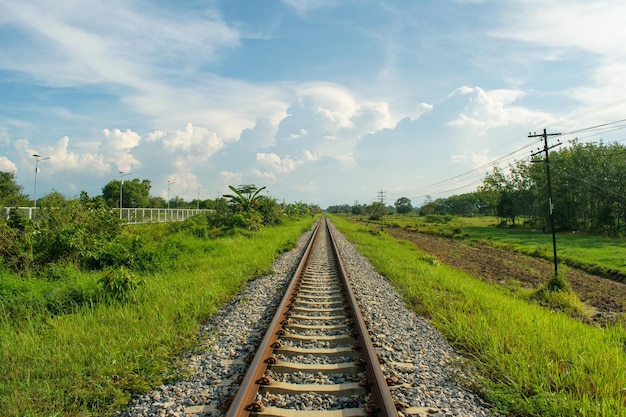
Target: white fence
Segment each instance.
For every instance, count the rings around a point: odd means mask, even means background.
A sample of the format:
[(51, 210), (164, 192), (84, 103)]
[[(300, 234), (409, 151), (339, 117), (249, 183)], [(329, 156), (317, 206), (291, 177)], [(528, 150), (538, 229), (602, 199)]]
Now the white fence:
[[(193, 216), (210, 211), (205, 209), (167, 209), (145, 208), (121, 208), (120, 218), (125, 224), (132, 224), (156, 222), (166, 222), (183, 221)], [(119, 213), (120, 209), (114, 209), (112, 210)]]
[[(119, 214), (119, 218), (126, 224), (134, 224), (156, 222), (164, 222), (183, 221), (192, 216), (210, 211), (205, 209), (175, 209), (143, 208), (116, 208), (110, 210)], [(35, 207), (3, 207), (1, 212), (4, 218), (8, 220), (11, 211), (20, 211), (26, 218), (33, 219), (35, 211)]]

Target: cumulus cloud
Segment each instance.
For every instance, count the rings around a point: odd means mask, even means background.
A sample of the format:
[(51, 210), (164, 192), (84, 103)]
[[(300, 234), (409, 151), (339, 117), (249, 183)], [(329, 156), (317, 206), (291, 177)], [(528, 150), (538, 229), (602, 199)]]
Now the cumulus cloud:
[(131, 151), (141, 143), (141, 135), (128, 129), (124, 131), (117, 129), (110, 130), (108, 129), (103, 129), (104, 139), (99, 147), (105, 161), (115, 165), (119, 171), (127, 172), (139, 166), (140, 162), (132, 155)]
[(3, 156), (0, 156), (0, 171), (9, 172), (16, 172), (17, 168), (16, 164), (11, 161), (7, 158)]
[(241, 133), (240, 138), (240, 142), (250, 148), (255, 149), (259, 149), (271, 147), (275, 144), (275, 136), (278, 129), (278, 120), (272, 119), (261, 119), (256, 121), (255, 125), (253, 127), (244, 129)]
[(287, 173), (294, 170), (301, 162), (295, 160), (291, 158), (280, 158), (277, 154), (273, 153), (257, 153), (256, 158), (259, 165), (266, 168), (270, 169), (275, 172), (283, 173)]
[(532, 120), (537, 118), (538, 113), (511, 104), (526, 94), (522, 91), (516, 90), (502, 90), (485, 91), (479, 87), (472, 88), (468, 87), (460, 87), (448, 96), (448, 105), (450, 109), (454, 109), (453, 120), (449, 121), (448, 126), (469, 127), (481, 136), (491, 129), (512, 124), (528, 123)]
[(224, 140), (208, 129), (201, 127), (194, 127), (191, 123), (187, 123), (184, 130), (179, 130), (163, 135), (159, 139), (167, 150), (182, 152), (186, 155), (195, 159), (205, 160), (224, 146)]
[(332, 84), (315, 83), (302, 86), (297, 92), (299, 97), (287, 110), (287, 116), (281, 120), (276, 134), (277, 154), (301, 155), (301, 161), (306, 162), (325, 156), (342, 162), (346, 168), (353, 166), (354, 160), (352, 156), (355, 146), (363, 136), (391, 126), (391, 117), (387, 102), (359, 102), (350, 91), (343, 87)]
[(435, 107), (431, 104), (425, 103), (419, 103), (416, 107), (413, 115), (411, 118), (415, 120), (426, 114), (430, 113), (433, 109)]

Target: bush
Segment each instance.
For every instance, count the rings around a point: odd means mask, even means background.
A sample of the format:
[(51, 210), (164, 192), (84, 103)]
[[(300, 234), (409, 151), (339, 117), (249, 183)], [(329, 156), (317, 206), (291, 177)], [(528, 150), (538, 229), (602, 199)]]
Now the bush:
[(107, 269), (98, 281), (106, 298), (117, 301), (125, 302), (128, 301), (137, 301), (135, 291), (146, 282), (138, 278), (127, 268), (122, 266), (118, 268), (111, 268)]
[(11, 270), (15, 272), (26, 272), (30, 270), (32, 266), (32, 231), (26, 231), (12, 228), (10, 225), (0, 220), (0, 265), (4, 265)]
[(35, 255), (35, 262), (41, 267), (51, 263), (65, 262), (76, 263), (82, 266), (88, 266), (94, 259), (98, 259), (103, 249), (118, 237), (121, 231), (121, 224), (115, 214), (97, 202), (84, 205), (79, 200), (73, 200), (58, 208), (45, 208), (38, 214), (41, 216), (38, 231), (35, 235), (33, 244)]

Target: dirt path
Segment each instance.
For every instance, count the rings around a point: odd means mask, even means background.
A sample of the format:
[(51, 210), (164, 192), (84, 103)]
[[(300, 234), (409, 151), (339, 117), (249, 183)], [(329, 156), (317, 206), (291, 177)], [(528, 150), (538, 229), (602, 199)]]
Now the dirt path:
[[(514, 252), (460, 240), (444, 238), (397, 228), (392, 228), (385, 230), (393, 237), (410, 241), (422, 250), (436, 257), (452, 267), (466, 271), (472, 275), (491, 282), (504, 283), (514, 280), (524, 287), (535, 288), (548, 280), (554, 274), (554, 263)], [(566, 270), (566, 276), (574, 291), (582, 301), (594, 311), (592, 320), (602, 323), (615, 318), (616, 314), (626, 312), (626, 285), (589, 274), (568, 266)]]

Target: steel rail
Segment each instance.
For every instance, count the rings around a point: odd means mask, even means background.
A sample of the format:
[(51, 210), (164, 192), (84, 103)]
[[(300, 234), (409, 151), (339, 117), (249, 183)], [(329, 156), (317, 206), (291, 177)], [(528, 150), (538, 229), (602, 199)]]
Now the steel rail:
[[(273, 354), (282, 324), (291, 313), (292, 304), (313, 247), (314, 243), (323, 227), (329, 239), (330, 249), (337, 268), (337, 273), (342, 284), (344, 296), (347, 301), (348, 306), (346, 315), (350, 316), (355, 328), (353, 336), (363, 359), (360, 364), (365, 370), (367, 388), (369, 388), (371, 399), (367, 406), (361, 411), (357, 409), (350, 409), (326, 411), (300, 411), (288, 409), (280, 409), (270, 412), (270, 415), (299, 416), (303, 415), (320, 416), (345, 416), (376, 415), (382, 417), (388, 417), (397, 416), (396, 407), (392, 399), (387, 383), (380, 366), (378, 356), (370, 339), (366, 323), (361, 314), (347, 274), (339, 254), (333, 234), (328, 226), (327, 222), (324, 217), (316, 225), (303, 256), (292, 278), (263, 339), (227, 412), (225, 417), (241, 417), (262, 414), (262, 410), (256, 410), (249, 405), (255, 404), (259, 390), (259, 381), (263, 379), (268, 366), (267, 361)], [(275, 387), (282, 384), (274, 383)], [(314, 392), (320, 390), (311, 388)]]
[(245, 410), (246, 406), (255, 401), (256, 391), (250, 388), (255, 385), (257, 380), (263, 376), (266, 367), (263, 361), (273, 350), (271, 344), (275, 342), (278, 337), (272, 330), (279, 324), (291, 301), (289, 297), (297, 282), (297, 278), (302, 273), (309, 255), (312, 249), (312, 243), (317, 236), (322, 221), (318, 221), (312, 234), (308, 242), (307, 247), (300, 262), (278, 307), (277, 312), (273, 318), (263, 339), (235, 396), (225, 417), (236, 417), (247, 416), (251, 413)]
[(379, 408), (378, 416), (397, 416), (396, 406), (393, 400), (385, 377), (379, 365), (377, 354), (368, 333), (366, 324), (360, 311), (357, 300), (347, 273), (338, 251), (335, 239), (329, 228), (328, 232), (332, 242), (333, 253), (337, 262), (340, 275), (344, 281), (347, 295), (350, 300), (349, 306), (352, 309), (353, 317), (357, 322), (357, 328), (366, 330), (358, 332), (358, 339), (362, 347), (365, 349), (368, 362), (377, 361), (374, 363), (369, 363), (370, 366), (365, 367), (368, 379), (373, 382), (370, 388), (373, 399)]

